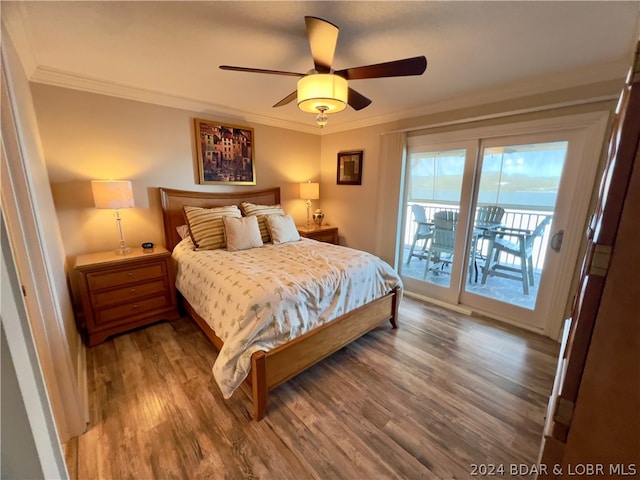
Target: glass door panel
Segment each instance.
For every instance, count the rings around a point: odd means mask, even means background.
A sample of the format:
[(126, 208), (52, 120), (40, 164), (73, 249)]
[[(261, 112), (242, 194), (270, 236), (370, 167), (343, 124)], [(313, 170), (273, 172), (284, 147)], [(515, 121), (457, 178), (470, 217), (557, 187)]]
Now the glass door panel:
[(408, 205), (411, 211), (410, 216), (412, 222), (408, 230), (408, 237), (403, 254), (403, 275), (415, 278), (446, 288), (450, 286), (453, 257), (466, 152), (463, 148), (415, 153), (409, 155), (408, 190)]
[(469, 280), (465, 285), (466, 291), (528, 309), (534, 310), (543, 268), (553, 214), (568, 147), (568, 141), (551, 142), (489, 147), (482, 148), (480, 178), (478, 183), (475, 216), (469, 255)]
[(460, 200), (471, 187), (474, 158), (478, 143), (458, 142), (454, 144), (435, 144), (425, 148), (418, 148), (408, 153), (405, 186), (406, 203), (401, 273), (408, 288), (417, 293), (449, 302), (457, 302), (462, 267), (464, 263), (464, 248), (466, 223), (463, 219), (468, 213), (468, 207), (461, 208)]

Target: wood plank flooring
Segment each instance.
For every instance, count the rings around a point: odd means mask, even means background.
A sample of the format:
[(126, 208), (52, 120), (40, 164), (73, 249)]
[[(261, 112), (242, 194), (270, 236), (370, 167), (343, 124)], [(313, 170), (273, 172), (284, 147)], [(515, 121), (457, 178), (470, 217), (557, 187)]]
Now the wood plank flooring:
[(387, 323), (270, 393), (266, 418), (261, 423), (250, 420), (251, 402), (245, 391), (238, 391), (230, 400), (224, 401), (210, 373), (217, 352), (189, 317), (169, 323), (165, 322), (124, 334), (87, 350), (91, 423), (86, 433), (65, 446), (71, 478), (86, 479), (374, 479), (471, 478), (473, 464), (486, 465), (536, 464), (547, 400), (552, 386), (558, 350), (557, 342), (517, 329), (453, 313), (406, 297), (401, 303), (398, 330), (391, 330)]

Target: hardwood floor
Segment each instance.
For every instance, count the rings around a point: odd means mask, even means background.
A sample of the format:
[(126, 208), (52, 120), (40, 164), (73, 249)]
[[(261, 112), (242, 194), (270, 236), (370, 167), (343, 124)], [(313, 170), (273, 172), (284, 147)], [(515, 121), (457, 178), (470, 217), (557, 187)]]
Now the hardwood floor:
[(510, 464), (535, 464), (558, 352), (558, 343), (530, 333), (457, 314), (404, 297), (401, 305), (398, 330), (390, 330), (388, 322), (270, 393), (266, 418), (260, 422), (250, 421), (251, 401), (242, 390), (225, 402), (213, 380), (210, 370), (217, 352), (188, 317), (169, 323), (159, 323), (112, 339), (87, 351), (91, 424), (87, 433), (65, 446), (71, 477), (81, 479), (221, 478), (230, 479), (364, 479), (471, 478), (474, 465), (496, 464), (505, 466), (507, 479)]

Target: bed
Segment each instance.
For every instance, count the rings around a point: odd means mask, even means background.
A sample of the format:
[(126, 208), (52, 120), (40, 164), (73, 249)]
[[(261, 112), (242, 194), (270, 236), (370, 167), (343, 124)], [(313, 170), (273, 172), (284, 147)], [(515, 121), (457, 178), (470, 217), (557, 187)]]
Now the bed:
[[(253, 399), (253, 418), (258, 421), (265, 417), (268, 392), (380, 325), (388, 320), (393, 328), (397, 328), (397, 313), (401, 295), (401, 282), (398, 277), (395, 285), (390, 278), (382, 290), (364, 304), (340, 314), (291, 338), (265, 348), (254, 349), (248, 357), (248, 373), (244, 380), (250, 387)], [(166, 247), (171, 251), (176, 262), (176, 271), (180, 275), (182, 259), (186, 256), (196, 256), (198, 252), (190, 253), (193, 247), (188, 247), (189, 238), (183, 239), (177, 231), (185, 224), (184, 206), (208, 208), (238, 205), (244, 202), (260, 205), (275, 205), (280, 203), (280, 188), (244, 192), (222, 193), (197, 192), (160, 188)], [(178, 288), (184, 308), (218, 350), (222, 353), (225, 343), (221, 338), (228, 338), (227, 334), (222, 335), (214, 329), (210, 314), (200, 305), (199, 298), (188, 291), (186, 295)], [(342, 247), (320, 243), (307, 239), (290, 245), (278, 245), (282, 252), (309, 249), (319, 251), (323, 248), (339, 249), (329, 252), (331, 256), (340, 256), (342, 250), (351, 250)], [(207, 252), (217, 255), (215, 262), (222, 268), (228, 268), (222, 265), (231, 255), (225, 251)], [(274, 255), (275, 246), (264, 244), (268, 248), (252, 249), (263, 253)], [(255, 252), (241, 252), (237, 258), (243, 258)], [(380, 262), (376, 257), (360, 252)], [(180, 276), (176, 284), (180, 285)]]

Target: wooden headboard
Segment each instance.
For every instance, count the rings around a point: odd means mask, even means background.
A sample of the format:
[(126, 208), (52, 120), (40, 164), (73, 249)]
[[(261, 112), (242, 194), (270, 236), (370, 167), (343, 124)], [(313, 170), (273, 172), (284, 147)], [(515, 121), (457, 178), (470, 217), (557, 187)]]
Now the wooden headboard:
[(170, 251), (179, 243), (180, 239), (176, 229), (178, 226), (186, 224), (183, 207), (187, 205), (207, 208), (231, 205), (238, 205), (243, 201), (264, 205), (274, 205), (280, 203), (280, 187), (262, 190), (225, 193), (197, 192), (164, 188), (159, 188), (163, 213), (165, 240), (166, 248)]

